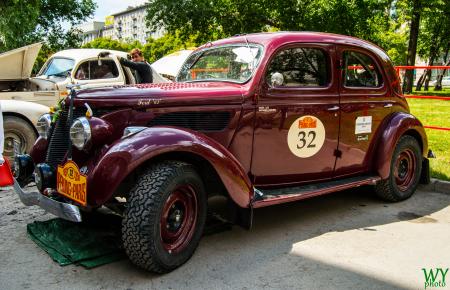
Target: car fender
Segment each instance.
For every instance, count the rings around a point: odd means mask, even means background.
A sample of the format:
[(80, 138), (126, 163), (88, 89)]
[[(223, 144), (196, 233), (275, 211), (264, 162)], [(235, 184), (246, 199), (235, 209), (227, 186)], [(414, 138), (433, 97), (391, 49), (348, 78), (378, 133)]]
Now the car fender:
[(412, 135), (417, 138), (422, 148), (422, 156), (426, 158), (428, 150), (428, 143), (425, 131), (422, 124), (417, 118), (410, 114), (402, 112), (398, 112), (393, 114), (383, 129), (380, 142), (378, 142), (377, 152), (374, 156), (376, 160), (376, 170), (382, 179), (388, 178), (390, 173), (390, 166), (393, 153), (396, 145), (400, 137), (406, 134)]
[[(127, 176), (140, 166), (149, 160), (161, 154), (172, 152), (184, 152), (198, 155), (209, 162), (216, 171), (234, 202), (241, 207), (248, 207), (253, 194), (253, 189), (251, 181), (237, 159), (224, 147), (216, 141), (200, 133), (185, 129), (173, 127), (163, 127), (159, 126), (145, 129), (137, 134), (124, 138), (113, 144), (101, 158), (88, 177), (88, 203), (92, 205), (100, 205), (109, 200), (116, 189)], [(95, 192), (94, 195), (89, 196), (89, 192)]]
[(30, 102), (13, 100), (1, 100), (1, 106), (3, 114), (6, 115), (10, 114), (22, 117), (25, 121), (26, 120), (32, 124), (34, 129), (36, 129), (36, 124), (40, 116), (44, 114), (49, 112), (49, 107), (39, 104)]

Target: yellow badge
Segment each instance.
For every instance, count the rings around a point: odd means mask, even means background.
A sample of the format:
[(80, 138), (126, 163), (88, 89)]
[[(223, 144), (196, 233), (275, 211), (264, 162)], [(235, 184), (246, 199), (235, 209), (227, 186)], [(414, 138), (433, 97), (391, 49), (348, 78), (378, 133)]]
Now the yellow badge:
[(57, 176), (57, 191), (61, 194), (85, 206), (86, 206), (87, 202), (87, 196), (86, 192), (87, 184), (87, 179), (86, 175), (81, 174), (77, 165), (73, 161), (69, 160), (62, 166), (58, 165)]

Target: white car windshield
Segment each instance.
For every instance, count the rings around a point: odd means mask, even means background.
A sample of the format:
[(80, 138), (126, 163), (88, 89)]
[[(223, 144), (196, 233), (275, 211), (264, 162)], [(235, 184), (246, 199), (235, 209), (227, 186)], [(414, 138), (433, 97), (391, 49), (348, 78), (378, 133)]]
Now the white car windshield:
[(45, 76), (66, 77), (68, 72), (69, 72), (73, 69), (75, 61), (71, 59), (55, 57), (49, 60), (48, 60), (39, 73), (38, 76)]
[(245, 82), (250, 79), (259, 63), (262, 53), (262, 47), (251, 44), (239, 44), (237, 45), (228, 45), (212, 48), (208, 48), (192, 54), (183, 65), (178, 75), (177, 80), (179, 82), (212, 81), (227, 81), (241, 83)]

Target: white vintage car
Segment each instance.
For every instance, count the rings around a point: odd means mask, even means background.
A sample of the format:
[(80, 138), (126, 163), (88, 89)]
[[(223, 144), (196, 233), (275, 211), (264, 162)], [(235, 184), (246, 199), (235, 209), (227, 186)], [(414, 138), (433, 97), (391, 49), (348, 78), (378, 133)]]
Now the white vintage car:
[[(125, 52), (101, 49), (74, 49), (64, 50), (56, 53), (49, 58), (36, 76), (31, 77), (32, 68), (42, 44), (38, 43), (0, 54), (0, 100), (8, 103), (2, 104), (4, 118), (5, 142), (5, 156), (11, 156), (13, 152), (13, 140), (19, 142), (21, 152), (29, 152), (37, 136), (37, 131), (35, 125), (38, 117), (44, 113), (48, 112), (50, 106), (55, 106), (61, 99), (66, 97), (68, 93), (66, 86), (70, 84), (79, 84), (83, 88), (90, 88), (130, 84), (135, 84), (135, 78), (132, 70), (121, 65), (118, 58), (128, 56)], [(153, 69), (153, 83), (170, 82), (157, 73), (157, 69)], [(110, 52), (107, 57), (99, 57), (99, 52)]]

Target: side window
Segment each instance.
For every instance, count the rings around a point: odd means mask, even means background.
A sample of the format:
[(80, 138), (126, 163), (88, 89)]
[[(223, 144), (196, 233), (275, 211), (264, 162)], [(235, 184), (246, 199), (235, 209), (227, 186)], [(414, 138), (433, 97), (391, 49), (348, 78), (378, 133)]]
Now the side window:
[(375, 63), (371, 57), (362, 53), (353, 51), (345, 51), (343, 55), (344, 57), (344, 86), (349, 87), (379, 87), (383, 84), (381, 75)]
[(80, 65), (75, 73), (75, 78), (79, 80), (87, 80), (102, 79), (115, 78), (119, 76), (119, 72), (115, 63), (113, 60), (102, 60), (100, 65), (97, 60), (92, 60), (84, 62)]
[(325, 87), (330, 83), (329, 59), (324, 51), (318, 48), (304, 47), (300, 47), (296, 48), (290, 48), (279, 51), (276, 56), (272, 60), (268, 69), (268, 73), (266, 77), (268, 83), (271, 84), (271, 79), (274, 74), (280, 77), (282, 76), (279, 81), (283, 87)]

